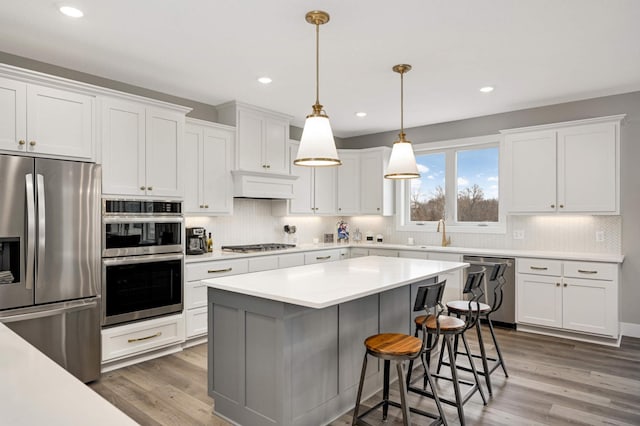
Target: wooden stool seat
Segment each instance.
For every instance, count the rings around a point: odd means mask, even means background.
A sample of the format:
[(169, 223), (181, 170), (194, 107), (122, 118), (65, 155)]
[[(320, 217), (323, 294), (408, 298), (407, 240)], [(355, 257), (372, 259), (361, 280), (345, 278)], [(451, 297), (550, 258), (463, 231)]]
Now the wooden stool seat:
[[(451, 313), (464, 313), (469, 311), (469, 302), (462, 300), (458, 300), (456, 301), (451, 301), (446, 304), (447, 310)], [(491, 311), (491, 307), (485, 303), (471, 302), (471, 310), (477, 310), (479, 305), (481, 314), (487, 313)]]
[(389, 357), (410, 356), (418, 354), (421, 351), (423, 342), (418, 338), (404, 334), (392, 333), (384, 333), (371, 336), (366, 339), (364, 343), (368, 351), (382, 357), (388, 356)]
[[(466, 323), (459, 318), (446, 316), (439, 317), (440, 332), (444, 334), (449, 333), (454, 333), (459, 332), (466, 327)], [(427, 330), (431, 332), (435, 331), (437, 327), (436, 320), (434, 316), (430, 315), (427, 319), (426, 326)], [(422, 327), (424, 323), (425, 319), (425, 315), (420, 315), (415, 318), (415, 323), (417, 327)]]

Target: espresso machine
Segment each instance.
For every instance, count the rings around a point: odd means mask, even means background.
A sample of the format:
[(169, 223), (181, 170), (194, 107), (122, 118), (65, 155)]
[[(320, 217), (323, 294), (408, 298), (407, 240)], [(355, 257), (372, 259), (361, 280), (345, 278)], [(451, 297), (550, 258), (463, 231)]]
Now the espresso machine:
[(186, 228), (186, 255), (194, 255), (203, 254), (207, 253), (206, 236), (206, 232), (205, 228), (199, 227), (194, 227), (190, 228)]

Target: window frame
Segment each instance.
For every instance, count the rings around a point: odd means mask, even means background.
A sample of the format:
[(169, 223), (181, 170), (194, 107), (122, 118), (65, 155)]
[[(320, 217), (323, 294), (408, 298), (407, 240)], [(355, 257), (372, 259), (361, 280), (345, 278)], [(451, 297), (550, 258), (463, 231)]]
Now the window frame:
[[(499, 134), (426, 143), (414, 144), (414, 152), (416, 156), (433, 153), (445, 153), (445, 220), (447, 232), (453, 233), (506, 234), (506, 201), (505, 175), (506, 169), (504, 165), (505, 158), (503, 138)], [(498, 168), (499, 178), (498, 182), (499, 200), (498, 222), (458, 222), (456, 217), (457, 195), (457, 151), (487, 148), (498, 147)], [(429, 221), (419, 222), (410, 220), (410, 194), (411, 184), (410, 180), (397, 182), (396, 189), (396, 230), (414, 232), (435, 232), (438, 221)], [(450, 208), (451, 204), (455, 208)]]

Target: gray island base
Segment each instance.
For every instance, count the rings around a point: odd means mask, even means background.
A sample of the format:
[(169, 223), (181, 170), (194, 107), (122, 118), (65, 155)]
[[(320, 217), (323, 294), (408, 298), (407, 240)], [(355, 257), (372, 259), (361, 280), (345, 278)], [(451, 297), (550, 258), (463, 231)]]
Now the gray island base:
[[(323, 264), (312, 265), (206, 280), (208, 288), (208, 391), (215, 401), (215, 413), (234, 423), (244, 425), (325, 425), (353, 408), (364, 354), (364, 338), (382, 332), (413, 333), (413, 303), (418, 286), (436, 281), (439, 274), (467, 267), (465, 263), (377, 257), (373, 256)], [(364, 396), (370, 396), (382, 388), (382, 362), (369, 362)]]

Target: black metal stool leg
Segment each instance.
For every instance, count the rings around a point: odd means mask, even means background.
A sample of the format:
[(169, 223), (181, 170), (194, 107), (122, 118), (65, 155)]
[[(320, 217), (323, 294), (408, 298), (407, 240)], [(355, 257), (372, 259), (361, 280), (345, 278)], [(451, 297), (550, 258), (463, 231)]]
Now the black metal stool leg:
[[(454, 389), (457, 410), (461, 426), (465, 426), (465, 420), (463, 407), (463, 403), (458, 380), (457, 370), (454, 363), (451, 363), (451, 367), (452, 381)], [(454, 359), (453, 354), (453, 349), (450, 335), (445, 335), (444, 339), (450, 360)]]
[[(482, 398), (484, 405), (487, 405), (487, 400), (481, 385), (478, 373), (474, 363), (468, 343), (464, 333), (462, 333), (461, 336), (471, 367), (477, 388)], [(456, 369), (453, 366), (452, 371)]]
[(437, 407), (440, 418), (444, 426), (447, 426), (446, 418), (445, 417), (441, 402), (438, 396), (434, 381), (427, 367), (425, 370), (425, 376), (430, 386), (432, 395)]
[(487, 315), (487, 320), (494, 344), (498, 357), (499, 362), (502, 368), (505, 375), (505, 377), (509, 377), (507, 371), (505, 363), (498, 343), (493, 326), (491, 319)]
[(367, 360), (368, 355), (365, 351), (359, 385), (357, 395), (356, 403), (354, 409), (352, 422), (352, 426), (357, 425), (358, 421), (358, 417), (361, 400), (364, 383), (365, 377), (366, 376)]
[(388, 415), (389, 399), (389, 392), (390, 360), (384, 360), (384, 366), (383, 401), (384, 401), (383, 406), (383, 420), (386, 420)]
[(445, 341), (443, 340), (440, 350), (438, 364), (436, 372), (438, 374), (440, 374), (441, 368), (443, 363), (443, 359), (445, 348)]
[(492, 393), (492, 389), (490, 377), (490, 371), (488, 365), (486, 351), (484, 345), (480, 322), (479, 319), (476, 323), (476, 329), (479, 347), (480, 349), (481, 358), (483, 369), (483, 373), (487, 387), (488, 392), (491, 397)]
[(410, 411), (407, 399), (407, 387), (404, 380), (403, 361), (396, 361), (399, 388), (401, 400), (401, 406), (403, 417), (403, 425), (408, 426), (411, 424), (410, 415)]

